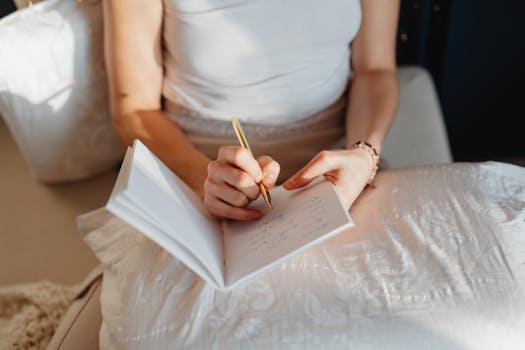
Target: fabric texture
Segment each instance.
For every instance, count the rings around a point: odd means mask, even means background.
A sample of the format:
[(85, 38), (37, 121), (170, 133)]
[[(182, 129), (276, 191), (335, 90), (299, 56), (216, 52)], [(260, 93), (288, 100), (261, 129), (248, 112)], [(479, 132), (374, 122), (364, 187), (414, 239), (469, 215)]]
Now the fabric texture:
[[(346, 87), (350, 74), (350, 44), (359, 29), (361, 21), (360, 0), (328, 0), (321, 2), (314, 0), (266, 1), (248, 0), (244, 1), (230, 0), (164, 0), (163, 36), (164, 50), (163, 62), (164, 66), (163, 96), (168, 100), (191, 111), (195, 119), (202, 117), (229, 121), (232, 114), (244, 122), (257, 122), (265, 124), (281, 124), (305, 118), (320, 111), (340, 97)], [(176, 115), (177, 110), (167, 110)]]
[[(61, 349), (88, 349), (92, 350), (98, 348), (98, 333), (100, 326), (100, 304), (97, 299), (101, 296), (99, 286), (102, 280), (102, 267), (98, 266), (87, 275), (82, 282), (72, 286), (61, 285), (47, 281), (42, 281), (34, 283), (0, 287), (0, 349), (20, 350), (33, 349), (46, 349), (50, 350)], [(90, 302), (95, 305), (90, 307), (86, 307)], [(66, 335), (70, 335), (66, 341)], [(81, 314), (84, 309), (88, 310)]]
[(75, 288), (56, 284), (46, 281), (36, 283), (4, 287), (0, 287), (0, 342), (0, 349), (20, 350), (25, 349), (45, 350), (62, 317), (70, 305), (75, 295)]
[(83, 179), (112, 168), (123, 157), (124, 149), (117, 139), (111, 127), (103, 53), (101, 1), (48, 0), (31, 7), (18, 11), (0, 20), (0, 41), (2, 45), (0, 53), (0, 111), (35, 177), (44, 182), (56, 182)]
[(293, 349), (422, 349), (520, 349), (525, 344), (525, 169), (501, 162), (431, 166), (379, 172), (374, 187), (368, 187), (350, 211), (355, 227), (291, 259), (244, 287), (227, 293), (216, 291), (174, 258), (144, 236), (103, 210), (96, 211), (79, 224), (86, 241), (104, 265), (104, 280), (101, 297), (103, 317), (100, 342), (102, 349), (187, 348), (223, 349), (227, 348), (260, 349), (288, 348)]

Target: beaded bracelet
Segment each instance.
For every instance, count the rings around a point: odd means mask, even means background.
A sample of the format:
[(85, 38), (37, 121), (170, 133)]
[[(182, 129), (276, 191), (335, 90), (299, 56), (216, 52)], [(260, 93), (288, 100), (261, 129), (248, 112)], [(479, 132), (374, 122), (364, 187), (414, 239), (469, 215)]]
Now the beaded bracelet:
[(374, 168), (370, 177), (368, 181), (369, 186), (370, 185), (374, 179), (379, 168), (379, 156), (375, 148), (369, 143), (365, 141), (358, 141), (352, 145), (352, 148), (361, 148), (367, 151), (371, 156), (375, 164)]

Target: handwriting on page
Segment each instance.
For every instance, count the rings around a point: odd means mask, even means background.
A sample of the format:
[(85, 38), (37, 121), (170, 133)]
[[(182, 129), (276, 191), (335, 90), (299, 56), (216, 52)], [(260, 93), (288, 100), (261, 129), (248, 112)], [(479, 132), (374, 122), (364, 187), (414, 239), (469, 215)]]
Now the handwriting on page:
[(321, 199), (317, 194), (302, 203), (287, 211), (278, 213), (265, 217), (254, 224), (248, 238), (248, 248), (245, 252), (245, 256), (251, 253), (266, 254), (271, 252), (283, 243), (289, 239), (290, 235), (293, 235), (293, 241), (298, 240), (309, 239), (312, 234), (326, 231), (329, 225), (327, 211), (323, 206)]
[(338, 228), (350, 223), (350, 218), (341, 204), (334, 185), (326, 181), (322, 181), (297, 191), (287, 191), (281, 187), (273, 189), (272, 195), (274, 210), (267, 209), (261, 200), (253, 206), (266, 211), (266, 215), (256, 222), (228, 221), (224, 222), (224, 240), (226, 281), (227, 285), (231, 285), (271, 267), (280, 261), (309, 247), (335, 233)]

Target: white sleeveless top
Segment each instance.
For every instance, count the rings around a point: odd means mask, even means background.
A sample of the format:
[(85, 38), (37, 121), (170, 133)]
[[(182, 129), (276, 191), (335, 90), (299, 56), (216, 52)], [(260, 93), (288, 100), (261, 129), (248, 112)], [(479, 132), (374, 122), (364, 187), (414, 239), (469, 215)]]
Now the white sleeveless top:
[(164, 0), (163, 44), (164, 48), (163, 60), (164, 64), (163, 96), (167, 102), (165, 109), (176, 120), (182, 109), (190, 112), (191, 116), (230, 121), (230, 116), (235, 116), (242, 121), (268, 125), (276, 125), (305, 118), (318, 112), (338, 99), (345, 90), (350, 74), (350, 44), (359, 29), (361, 18), (360, 0)]

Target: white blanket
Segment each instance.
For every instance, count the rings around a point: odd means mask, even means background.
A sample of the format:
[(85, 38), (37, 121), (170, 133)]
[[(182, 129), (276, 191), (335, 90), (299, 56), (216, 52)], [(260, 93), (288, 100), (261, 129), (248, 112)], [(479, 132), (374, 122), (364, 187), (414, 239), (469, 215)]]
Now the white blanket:
[(525, 349), (525, 168), (492, 162), (476, 164), (455, 164), (383, 172), (378, 175), (374, 188), (368, 188), (351, 210), (355, 227), (287, 262), (243, 288), (227, 293), (217, 292), (175, 259), (145, 237), (102, 210), (79, 222), (86, 241), (105, 265), (102, 299), (103, 324), (101, 330), (102, 349), (278, 349)]

